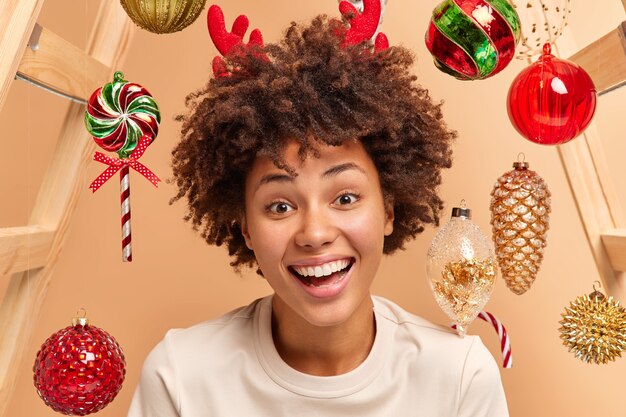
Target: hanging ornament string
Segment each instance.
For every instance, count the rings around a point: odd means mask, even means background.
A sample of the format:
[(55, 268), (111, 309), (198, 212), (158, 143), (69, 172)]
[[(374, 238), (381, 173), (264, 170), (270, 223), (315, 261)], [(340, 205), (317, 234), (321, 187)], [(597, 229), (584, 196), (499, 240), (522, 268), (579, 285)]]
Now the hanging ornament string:
[[(490, 313), (485, 311), (481, 311), (477, 317), (478, 317), (486, 322), (491, 324), (493, 328), (497, 331), (500, 343), (503, 361), (503, 368), (508, 369), (512, 368), (512, 361), (513, 363), (512, 355), (510, 339), (506, 330), (504, 326), (495, 316)], [(452, 328), (456, 329), (456, 325), (453, 325)]]

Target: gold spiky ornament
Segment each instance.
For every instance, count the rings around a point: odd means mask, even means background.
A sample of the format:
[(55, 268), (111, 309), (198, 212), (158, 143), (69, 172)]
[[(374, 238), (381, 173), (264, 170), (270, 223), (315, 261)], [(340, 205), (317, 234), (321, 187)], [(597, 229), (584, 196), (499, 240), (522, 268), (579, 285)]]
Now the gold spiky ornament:
[(570, 352), (574, 352), (576, 357), (588, 363), (605, 364), (609, 361), (614, 361), (616, 357), (621, 357), (621, 352), (626, 348), (626, 311), (619, 303), (611, 297), (606, 297), (596, 289), (594, 284), (594, 290), (591, 294), (578, 297), (567, 306), (562, 316), (563, 320), (559, 322), (562, 326), (559, 330), (561, 339)]
[(520, 295), (527, 291), (535, 280), (538, 271), (543, 258), (543, 250), (546, 245), (546, 234), (549, 227), (550, 199), (551, 194), (544, 180), (535, 172), (529, 169), (529, 164), (523, 161), (519, 161), (512, 164), (514, 169), (504, 174), (497, 180), (491, 193), (491, 221), (495, 251), (502, 275), (508, 287), (516, 294)]

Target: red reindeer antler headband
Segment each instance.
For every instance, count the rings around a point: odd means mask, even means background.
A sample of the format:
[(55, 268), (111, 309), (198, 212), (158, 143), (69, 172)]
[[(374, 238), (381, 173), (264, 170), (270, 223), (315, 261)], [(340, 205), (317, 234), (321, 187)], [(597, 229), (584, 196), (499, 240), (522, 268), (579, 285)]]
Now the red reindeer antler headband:
[[(356, 45), (362, 42), (370, 40), (376, 32), (380, 19), (382, 8), (380, 0), (363, 0), (363, 12), (359, 13), (357, 9), (349, 1), (342, 1), (339, 5), (340, 12), (350, 23), (350, 28), (345, 34), (342, 46), (347, 46)], [(375, 51), (378, 52), (388, 48), (389, 46), (388, 40), (385, 34), (381, 32), (377, 36), (375, 42)]]
[[(249, 25), (248, 17), (242, 14), (236, 18), (233, 24), (231, 32), (226, 31), (224, 16), (220, 7), (216, 5), (212, 5), (209, 9), (207, 17), (208, 30), (212, 40), (220, 53), (225, 56), (235, 48), (241, 45), (245, 46), (254, 45), (261, 47), (263, 46), (263, 40), (261, 32), (255, 28), (251, 33), (247, 45), (242, 42)], [(213, 60), (212, 64), (214, 73), (216, 77), (228, 76), (230, 74), (224, 62), (220, 56), (216, 56)]]
[[(220, 6), (212, 5), (209, 9), (207, 17), (208, 30), (212, 40), (220, 53), (225, 56), (230, 53), (237, 47), (241, 46), (248, 47), (252, 45), (262, 48), (263, 44), (262, 34), (257, 28), (251, 32), (247, 45), (243, 43), (243, 39), (250, 23), (246, 15), (241, 15), (236, 18), (229, 33), (226, 29), (224, 16)], [(340, 13), (350, 22), (350, 27), (345, 33), (342, 46), (346, 47), (359, 44), (372, 38), (377, 29), (381, 14), (381, 0), (363, 0), (363, 10), (361, 14), (349, 1), (342, 1), (339, 5)], [(220, 55), (213, 59), (212, 67), (216, 77), (230, 76), (230, 72)], [(389, 48), (388, 38), (382, 33), (378, 33), (374, 44), (376, 53)], [(265, 55), (260, 56), (267, 59)]]

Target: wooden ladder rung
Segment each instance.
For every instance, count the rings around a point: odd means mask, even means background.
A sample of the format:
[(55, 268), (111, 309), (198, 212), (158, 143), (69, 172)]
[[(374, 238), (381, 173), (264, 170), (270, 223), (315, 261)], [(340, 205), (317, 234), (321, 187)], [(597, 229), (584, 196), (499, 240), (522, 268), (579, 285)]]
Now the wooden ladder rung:
[(614, 229), (610, 231), (602, 234), (602, 240), (606, 249), (609, 258), (614, 270), (619, 271), (626, 271), (626, 229)]
[(99, 61), (82, 50), (44, 27), (36, 25), (33, 33), (40, 33), (35, 39), (31, 38), (19, 64), (17, 72), (19, 76), (37, 84), (69, 97), (82, 100), (87, 100), (93, 91), (109, 81), (110, 69)]
[(594, 82), (598, 94), (602, 94), (610, 91), (622, 85), (626, 84), (626, 20), (615, 29), (596, 41), (581, 50), (568, 59), (575, 62), (586, 70)]
[(32, 226), (18, 227), (0, 228), (0, 275), (5, 275), (25, 271), (30, 269), (42, 267), (46, 264), (53, 240), (55, 231), (47, 229), (38, 225), (30, 225)]

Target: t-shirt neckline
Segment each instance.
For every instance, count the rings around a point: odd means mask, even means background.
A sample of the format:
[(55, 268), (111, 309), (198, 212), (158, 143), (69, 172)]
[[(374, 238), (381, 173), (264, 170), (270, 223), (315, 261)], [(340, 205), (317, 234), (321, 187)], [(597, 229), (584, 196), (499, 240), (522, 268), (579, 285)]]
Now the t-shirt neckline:
[(271, 379), (283, 388), (300, 395), (317, 398), (336, 398), (350, 395), (363, 389), (371, 383), (383, 369), (389, 354), (392, 335), (391, 323), (376, 312), (377, 299), (373, 298), (376, 327), (376, 334), (372, 348), (366, 359), (356, 368), (347, 373), (335, 376), (316, 376), (303, 373), (291, 367), (282, 360), (275, 347), (272, 337), (271, 321), (272, 309), (272, 295), (262, 299), (257, 307), (258, 311), (254, 316), (254, 345), (260, 364)]

